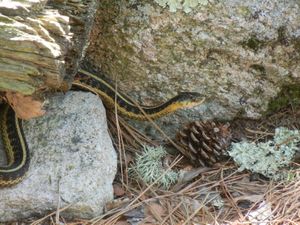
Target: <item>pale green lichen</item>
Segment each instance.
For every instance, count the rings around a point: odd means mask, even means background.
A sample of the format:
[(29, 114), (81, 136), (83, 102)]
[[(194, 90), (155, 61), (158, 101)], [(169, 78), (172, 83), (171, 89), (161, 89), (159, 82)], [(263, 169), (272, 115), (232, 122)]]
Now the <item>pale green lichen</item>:
[(178, 180), (178, 173), (172, 170), (167, 171), (167, 169), (162, 164), (163, 159), (167, 154), (166, 150), (162, 146), (156, 147), (144, 146), (144, 150), (142, 154), (138, 154), (137, 156), (135, 165), (130, 168), (130, 172), (133, 173), (133, 172), (137, 174), (139, 178), (149, 185), (155, 182), (164, 188), (167, 189)]
[(192, 11), (192, 9), (198, 6), (198, 4), (202, 5), (206, 5), (208, 4), (208, 0), (153, 0), (156, 2), (161, 6), (164, 7), (169, 7), (170, 12), (175, 12), (179, 9), (185, 11), (183, 12), (188, 13)]
[(300, 140), (299, 130), (290, 130), (284, 127), (280, 127), (275, 129), (275, 135), (273, 140), (261, 143), (250, 143), (245, 141), (238, 143), (234, 143), (230, 149), (229, 154), (239, 166), (239, 170), (241, 171), (245, 169), (258, 173), (262, 174), (267, 177), (274, 179), (280, 179), (285, 177), (285, 174), (280, 173), (280, 169), (289, 165), (298, 149), (297, 144)]

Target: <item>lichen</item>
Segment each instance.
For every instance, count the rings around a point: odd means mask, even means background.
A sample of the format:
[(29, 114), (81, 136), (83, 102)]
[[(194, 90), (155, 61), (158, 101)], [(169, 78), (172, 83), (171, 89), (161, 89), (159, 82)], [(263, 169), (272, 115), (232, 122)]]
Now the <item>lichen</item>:
[(299, 130), (290, 130), (281, 126), (280, 128), (276, 128), (275, 132), (274, 139), (266, 142), (256, 143), (243, 141), (239, 143), (233, 143), (229, 152), (229, 154), (239, 166), (240, 171), (247, 169), (253, 172), (259, 173), (265, 176), (273, 179), (277, 179), (285, 177), (285, 173), (281, 173), (280, 169), (289, 165), (295, 154), (298, 148), (297, 144), (300, 140), (300, 135)]
[(277, 97), (276, 97), (270, 101), (268, 105), (268, 109), (266, 113), (278, 111), (280, 109), (289, 105), (296, 107), (300, 105), (300, 85), (298, 84), (293, 84), (295, 85), (291, 85), (283, 87), (280, 93), (278, 93)]
[(166, 150), (162, 146), (156, 147), (144, 146), (144, 150), (142, 154), (138, 154), (136, 160), (135, 165), (130, 168), (130, 174), (136, 174), (138, 178), (142, 179), (146, 183), (149, 185), (155, 182), (160, 185), (164, 188), (167, 189), (178, 180), (178, 173), (172, 170), (166, 171), (167, 169), (162, 164), (162, 160), (167, 154)]
[(192, 11), (192, 9), (198, 6), (198, 4), (202, 5), (206, 5), (208, 4), (208, 0), (153, 0), (161, 6), (165, 8), (167, 5), (169, 8), (170, 12), (175, 12), (179, 9), (185, 11), (183, 12), (188, 13)]

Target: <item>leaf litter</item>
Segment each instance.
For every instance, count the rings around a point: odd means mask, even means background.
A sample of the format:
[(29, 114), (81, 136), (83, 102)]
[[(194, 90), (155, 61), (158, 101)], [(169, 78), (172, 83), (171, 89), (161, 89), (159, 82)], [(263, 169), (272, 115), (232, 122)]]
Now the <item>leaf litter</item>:
[[(134, 162), (136, 153), (141, 153), (143, 145), (156, 146), (162, 144), (143, 134), (130, 125), (122, 118), (112, 112), (108, 112), (108, 118), (109, 130), (116, 148), (119, 152), (119, 170), (114, 183), (115, 200), (107, 204), (107, 208), (103, 215), (89, 220), (75, 220), (66, 222), (60, 215), (60, 223), (72, 225), (83, 224), (115, 224), (119, 225), (168, 224), (176, 225), (193, 224), (254, 224), (258, 225), (271, 224), (300, 224), (300, 196), (300, 175), (299, 162), (295, 161), (292, 166), (290, 180), (276, 182), (259, 175), (245, 171), (239, 172), (237, 166), (231, 161), (218, 163), (212, 168), (205, 167), (195, 168), (186, 160), (181, 157), (172, 156), (173, 160), (168, 169), (177, 169), (181, 175), (179, 181), (168, 190), (160, 189), (154, 182), (150, 185), (135, 177), (130, 177), (128, 173), (129, 166)], [(266, 141), (272, 138), (276, 127), (283, 126), (293, 129), (300, 129), (300, 110), (289, 107), (256, 121), (251, 120), (239, 119), (232, 122), (231, 127), (234, 132), (233, 136), (236, 141), (244, 139), (251, 141)], [(56, 211), (38, 220), (39, 224), (54, 224), (51, 219), (55, 217)]]

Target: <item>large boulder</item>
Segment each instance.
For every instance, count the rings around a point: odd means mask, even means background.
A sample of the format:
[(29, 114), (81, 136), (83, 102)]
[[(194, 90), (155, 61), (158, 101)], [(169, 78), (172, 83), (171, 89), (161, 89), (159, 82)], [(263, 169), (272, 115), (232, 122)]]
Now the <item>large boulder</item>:
[(144, 104), (158, 103), (174, 95), (180, 90), (197, 91), (207, 97), (205, 104), (192, 110), (181, 112), (176, 116), (163, 120), (168, 125), (191, 119), (207, 119), (214, 118), (231, 119), (238, 115), (245, 117), (257, 118), (267, 111), (270, 100), (277, 96), (281, 89), (293, 85), (291, 90), (299, 93), (300, 67), (300, 15), (299, 1), (270, 0), (262, 1), (252, 0), (198, 1), (138, 0), (127, 1), (123, 0), (105, 0), (101, 2), (91, 36), (91, 43), (88, 49), (88, 57), (105, 72), (110, 76), (118, 80), (118, 87), (128, 94)]

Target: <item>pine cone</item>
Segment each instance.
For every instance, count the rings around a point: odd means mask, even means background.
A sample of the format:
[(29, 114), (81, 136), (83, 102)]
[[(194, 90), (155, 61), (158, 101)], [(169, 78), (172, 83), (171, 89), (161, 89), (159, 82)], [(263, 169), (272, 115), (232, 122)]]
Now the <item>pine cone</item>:
[(198, 166), (211, 166), (217, 162), (221, 159), (230, 143), (231, 137), (231, 133), (229, 128), (229, 124), (222, 124), (217, 122), (207, 121), (195, 121), (185, 126), (181, 131), (177, 133), (176, 138), (176, 143), (181, 147), (181, 151), (187, 158), (191, 159), (192, 163)]

